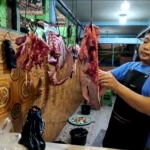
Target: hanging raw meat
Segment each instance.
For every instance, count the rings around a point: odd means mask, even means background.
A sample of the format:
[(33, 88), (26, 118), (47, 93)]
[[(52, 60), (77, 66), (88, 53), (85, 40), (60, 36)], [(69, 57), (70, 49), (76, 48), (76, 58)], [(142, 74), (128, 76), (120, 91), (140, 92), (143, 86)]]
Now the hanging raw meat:
[(17, 60), (17, 68), (19, 68), (25, 71), (31, 71), (31, 69), (35, 66), (40, 66), (43, 64), (41, 63), (47, 62), (48, 56), (48, 55), (50, 51), (49, 45), (36, 36), (34, 33), (30, 33), (30, 34), (19, 37), (16, 39), (15, 44), (18, 46), (17, 51), (15, 55), (15, 57)]
[(80, 48), (79, 45), (75, 44), (77, 45), (71, 46), (68, 47), (68, 48), (71, 53), (74, 60), (73, 72), (76, 74), (76, 73), (77, 69), (76, 71), (77, 67), (76, 69), (77, 63), (77, 61)]
[[(68, 49), (66, 47), (64, 41), (60, 35), (54, 32), (50, 31), (49, 34), (49, 40), (48, 40), (50, 47), (50, 56), (49, 63), (55, 66), (55, 70), (51, 70), (47, 73), (49, 73), (50, 81), (50, 83), (53, 85), (59, 85), (63, 83), (68, 79), (69, 79), (73, 71), (73, 69), (74, 61), (72, 55)], [(59, 79), (58, 80), (57, 75), (59, 75), (59, 71), (63, 68), (66, 63), (65, 69), (66, 68), (64, 75)]]
[(98, 27), (94, 25), (87, 25), (84, 30), (84, 36), (82, 40), (81, 47), (79, 54), (80, 66), (80, 77), (81, 89), (83, 96), (89, 105), (90, 105), (95, 109), (97, 110), (100, 109), (100, 97), (103, 93), (104, 95), (105, 90), (104, 88), (100, 88), (98, 80), (98, 69), (99, 71), (98, 62), (98, 39), (100, 36), (100, 31)]

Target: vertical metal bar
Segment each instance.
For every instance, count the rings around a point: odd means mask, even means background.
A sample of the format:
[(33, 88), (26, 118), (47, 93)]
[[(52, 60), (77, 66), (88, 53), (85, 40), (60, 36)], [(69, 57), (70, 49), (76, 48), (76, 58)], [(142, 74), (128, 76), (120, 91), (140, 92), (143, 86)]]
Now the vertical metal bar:
[[(4, 1), (3, 6), (5, 2), (6, 8), (6, 26), (3, 27), (5, 27), (16, 30), (16, 26), (15, 28), (16, 24), (16, 18), (14, 14), (17, 12), (14, 12), (14, 2), (12, 5), (12, 1)], [(12, 19), (13, 17), (13, 21)]]
[(77, 34), (78, 38), (78, 45), (81, 46), (81, 43), (80, 38), (82, 33), (82, 29), (81, 26), (78, 25), (78, 36)]
[(50, 8), (49, 6), (50, 10), (50, 22), (54, 23), (55, 25), (56, 23), (56, 10), (55, 12), (56, 6), (56, 0), (50, 0), (50, 4), (49, 2)]
[(114, 44), (115, 43), (111, 44), (112, 50), (112, 66), (114, 66)]
[(69, 20), (70, 19), (66, 18), (67, 20), (66, 33), (67, 43), (66, 41), (68, 47), (70, 41), (69, 40), (67, 29), (69, 25)]
[(19, 6), (19, 2), (16, 0), (16, 14), (17, 18), (16, 16), (17, 27), (17, 31), (20, 32), (20, 15)]

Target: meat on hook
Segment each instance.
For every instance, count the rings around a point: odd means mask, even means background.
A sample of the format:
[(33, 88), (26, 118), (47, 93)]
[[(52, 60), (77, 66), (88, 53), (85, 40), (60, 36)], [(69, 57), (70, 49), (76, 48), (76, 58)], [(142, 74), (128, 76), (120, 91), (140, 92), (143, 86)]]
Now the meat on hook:
[(99, 27), (90, 24), (86, 26), (84, 30), (84, 36), (82, 40), (81, 47), (79, 54), (80, 68), (80, 81), (82, 94), (85, 99), (88, 103), (90, 105), (95, 109), (98, 110), (100, 109), (100, 96), (104, 94), (106, 89), (99, 86), (98, 77), (98, 72), (99, 68), (98, 63), (98, 39), (100, 36), (100, 32)]

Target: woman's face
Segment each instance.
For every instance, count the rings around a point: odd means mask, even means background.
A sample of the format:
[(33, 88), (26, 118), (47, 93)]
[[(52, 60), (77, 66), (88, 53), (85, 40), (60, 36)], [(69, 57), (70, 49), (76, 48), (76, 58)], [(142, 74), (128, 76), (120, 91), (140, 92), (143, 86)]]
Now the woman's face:
[(144, 39), (140, 45), (139, 50), (139, 56), (141, 61), (145, 64), (150, 65), (150, 33), (146, 35)]

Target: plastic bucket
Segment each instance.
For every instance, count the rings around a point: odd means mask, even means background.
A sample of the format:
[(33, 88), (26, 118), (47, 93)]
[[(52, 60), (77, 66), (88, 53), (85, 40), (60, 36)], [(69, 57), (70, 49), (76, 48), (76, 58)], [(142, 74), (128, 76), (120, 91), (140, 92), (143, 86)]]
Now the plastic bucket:
[(87, 105), (81, 105), (81, 114), (88, 115), (90, 114), (91, 106)]
[(83, 128), (74, 128), (76, 129), (72, 129), (70, 132), (71, 140), (71, 144), (76, 145), (85, 145), (86, 143), (87, 136), (88, 132), (89, 131)]

